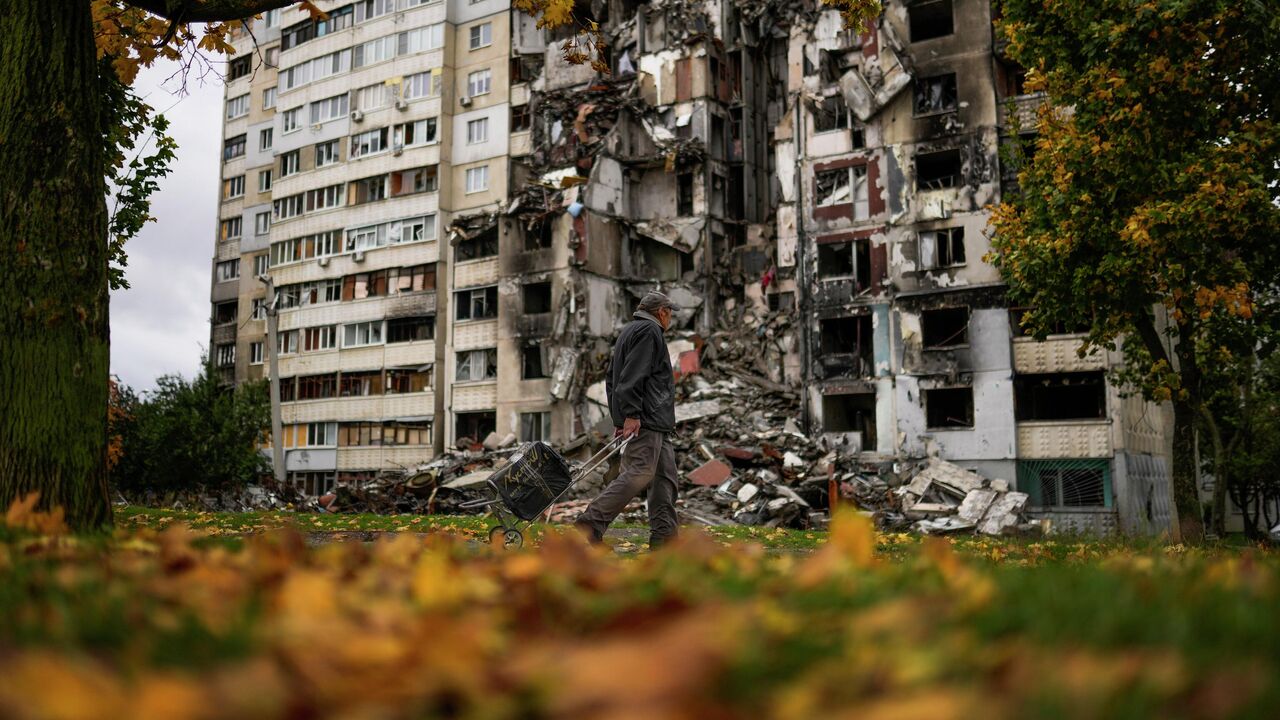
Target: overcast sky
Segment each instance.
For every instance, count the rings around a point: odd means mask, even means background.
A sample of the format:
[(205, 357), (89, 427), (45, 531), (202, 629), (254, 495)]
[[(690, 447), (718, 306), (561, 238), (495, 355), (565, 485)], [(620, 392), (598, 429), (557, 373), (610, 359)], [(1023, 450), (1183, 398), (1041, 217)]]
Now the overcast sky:
[(222, 102), (222, 80), (211, 75), (204, 84), (191, 77), (185, 98), (173, 94), (174, 86), (162, 84), (176, 69), (171, 62), (141, 71), (134, 85), (135, 90), (171, 121), (169, 132), (178, 144), (177, 156), (152, 199), (152, 215), (156, 218), (125, 246), (128, 257), (126, 277), (132, 288), (111, 293), (111, 371), (136, 390), (152, 388), (157, 377), (166, 374), (194, 375), (199, 367), (201, 354), (209, 342), (210, 288), (210, 267), (216, 223)]

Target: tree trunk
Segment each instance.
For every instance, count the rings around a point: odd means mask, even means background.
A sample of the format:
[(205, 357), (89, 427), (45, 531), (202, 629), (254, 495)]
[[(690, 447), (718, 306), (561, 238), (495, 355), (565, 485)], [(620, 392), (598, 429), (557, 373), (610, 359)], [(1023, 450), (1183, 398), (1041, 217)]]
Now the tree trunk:
[(1171, 490), (1177, 521), (1176, 536), (1181, 542), (1198, 543), (1203, 540), (1204, 532), (1201, 505), (1198, 492), (1198, 473), (1195, 454), (1195, 423), (1197, 415), (1190, 401), (1174, 399), (1173, 403), (1174, 421), (1172, 444)]
[(0, 146), (4, 151), (0, 169), (0, 412), (0, 511), (17, 497), (39, 490), (43, 507), (62, 506), (73, 529), (90, 529), (111, 524), (106, 473), (109, 350), (104, 102), (88, 1), (11, 0), (0, 15)]

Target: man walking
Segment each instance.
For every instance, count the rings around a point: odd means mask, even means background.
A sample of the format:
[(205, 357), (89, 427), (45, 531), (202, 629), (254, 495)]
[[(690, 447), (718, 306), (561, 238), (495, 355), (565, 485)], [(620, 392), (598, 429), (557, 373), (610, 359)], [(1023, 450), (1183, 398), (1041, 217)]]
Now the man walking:
[(614, 348), (606, 385), (611, 417), (617, 433), (629, 439), (623, 453), (619, 474), (574, 522), (593, 544), (602, 543), (604, 532), (629, 501), (647, 488), (651, 548), (656, 548), (676, 537), (678, 524), (676, 515), (677, 471), (673, 448), (668, 436), (675, 428), (673, 371), (663, 334), (670, 324), (673, 306), (667, 295), (654, 291), (643, 297), (632, 321), (623, 328)]

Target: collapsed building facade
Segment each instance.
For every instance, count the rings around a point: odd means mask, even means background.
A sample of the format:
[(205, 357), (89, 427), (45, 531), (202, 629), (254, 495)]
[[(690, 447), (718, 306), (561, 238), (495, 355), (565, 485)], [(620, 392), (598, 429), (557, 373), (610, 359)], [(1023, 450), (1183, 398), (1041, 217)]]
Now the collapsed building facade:
[[(598, 25), (603, 52), (586, 46), (573, 29), (546, 31), (504, 3), (388, 3), (390, 16), (437, 9), (449, 31), (440, 65), (444, 78), (436, 107), (443, 144), (434, 158), (441, 182), (434, 193), (439, 241), (432, 244), (432, 285), (429, 387), (399, 413), (431, 424), (432, 446), (394, 452), (425, 459), (464, 438), (483, 439), (488, 433), (565, 442), (602, 427), (606, 412), (601, 382), (612, 340), (643, 292), (659, 286), (681, 306), (675, 323), (707, 357), (701, 338), (726, 329), (757, 337), (761, 348), (751, 371), (800, 393), (804, 430), (871, 464), (935, 455), (1028, 492), (1032, 506), (1069, 527), (1098, 531), (1158, 532), (1169, 524), (1166, 411), (1120, 393), (1106, 379), (1117, 355), (1077, 356), (1080, 336), (1065, 331), (1039, 343), (1023, 336), (997, 271), (987, 262), (989, 207), (1015, 189), (1015, 175), (1000, 151), (1042, 99), (1022, 91), (1022, 71), (1003, 55), (988, 0), (893, 1), (866, 34), (846, 30), (838, 13), (815, 2), (700, 0), (579, 0), (573, 13), (580, 23)], [(492, 25), (492, 98), (479, 100), (460, 78), (477, 19)], [(347, 425), (340, 403), (294, 399), (294, 419)], [(332, 352), (337, 388), (345, 373), (378, 373), (385, 392), (391, 365), (357, 369), (340, 358), (356, 355), (339, 342)], [(478, 107), (486, 110), (492, 128), (481, 153), (467, 138)], [(351, 471), (374, 471), (399, 457), (344, 461)], [(465, 172), (482, 160), (490, 179), (479, 195)], [(263, 248), (291, 239), (277, 221)], [(374, 269), (388, 252), (373, 246), (362, 261)], [(318, 278), (339, 274), (302, 259)], [(351, 238), (356, 221), (342, 220), (339, 234)], [(356, 140), (354, 124), (332, 134)], [(260, 375), (236, 363), (235, 378)], [(328, 268), (351, 261), (340, 251)], [(396, 68), (396, 80), (418, 68)], [(379, 305), (384, 323), (395, 313)], [(579, 51), (588, 62), (565, 61)]]

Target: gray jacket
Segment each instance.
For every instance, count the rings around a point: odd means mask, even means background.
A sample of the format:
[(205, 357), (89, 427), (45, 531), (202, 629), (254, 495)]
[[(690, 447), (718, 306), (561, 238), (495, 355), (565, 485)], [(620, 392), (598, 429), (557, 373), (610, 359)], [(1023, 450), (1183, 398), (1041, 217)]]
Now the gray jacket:
[(661, 325), (648, 312), (636, 311), (634, 319), (623, 328), (615, 345), (606, 384), (612, 421), (615, 427), (621, 427), (627, 417), (640, 419), (642, 428), (665, 433), (673, 432), (675, 428), (674, 397), (674, 376)]

